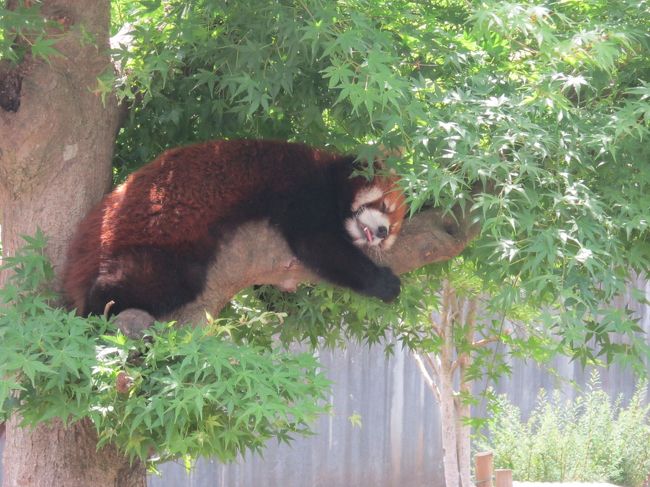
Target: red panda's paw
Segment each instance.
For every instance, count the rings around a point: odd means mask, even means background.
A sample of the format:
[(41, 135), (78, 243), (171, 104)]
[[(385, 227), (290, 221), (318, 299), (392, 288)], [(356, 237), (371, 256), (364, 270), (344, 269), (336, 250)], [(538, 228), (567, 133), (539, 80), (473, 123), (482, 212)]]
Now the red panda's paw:
[(366, 294), (378, 298), (387, 303), (394, 301), (400, 293), (400, 279), (394, 274), (390, 268), (386, 267), (379, 267), (379, 271), (371, 286), (366, 290)]

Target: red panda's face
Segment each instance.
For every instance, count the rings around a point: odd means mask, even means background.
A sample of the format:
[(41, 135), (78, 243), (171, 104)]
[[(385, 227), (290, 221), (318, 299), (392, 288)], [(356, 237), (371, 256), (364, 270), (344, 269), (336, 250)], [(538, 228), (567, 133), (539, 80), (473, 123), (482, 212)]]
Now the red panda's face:
[(376, 177), (369, 186), (362, 187), (356, 194), (351, 205), (352, 216), (345, 221), (345, 226), (355, 245), (381, 251), (389, 249), (394, 243), (400, 230), (407, 208), (404, 195), (396, 184), (398, 177)]

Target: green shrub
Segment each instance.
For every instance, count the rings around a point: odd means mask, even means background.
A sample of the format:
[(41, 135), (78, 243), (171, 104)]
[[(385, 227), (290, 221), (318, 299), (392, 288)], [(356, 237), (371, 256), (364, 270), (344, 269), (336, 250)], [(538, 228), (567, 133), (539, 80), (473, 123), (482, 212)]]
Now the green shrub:
[[(324, 399), (330, 385), (320, 370), (320, 365), (310, 353), (295, 354), (287, 352), (265, 337), (260, 341), (234, 341), (232, 326), (214, 320), (206, 327), (179, 326), (172, 323), (155, 323), (142, 339), (134, 340), (123, 335), (112, 322), (100, 317), (83, 318), (55, 306), (57, 296), (47, 292), (46, 282), (54, 274), (43, 252), (45, 238), (41, 235), (26, 239), (28, 243), (16, 256), (4, 258), (5, 269), (13, 274), (0, 293), (0, 421), (17, 412), (26, 424), (33, 425), (56, 417), (68, 422), (89, 418), (95, 425), (101, 445), (111, 441), (130, 456), (147, 460), (153, 468), (158, 461), (180, 458), (190, 461), (198, 456), (215, 456), (226, 462), (252, 450), (261, 450), (270, 438), (288, 442), (292, 435), (311, 434), (309, 423), (327, 409)], [(241, 316), (241, 326), (255, 328), (257, 322), (273, 319), (273, 312), (249, 320)]]
[(559, 481), (610, 482), (631, 487), (641, 486), (650, 471), (650, 426), (649, 419), (650, 407), (647, 403), (647, 382), (640, 382), (627, 408), (622, 405), (622, 396), (613, 401), (600, 387), (598, 375), (594, 372), (584, 394), (573, 400), (564, 400), (557, 391), (549, 397), (545, 390), (540, 390), (535, 408), (527, 421), (522, 421), (519, 409), (502, 396), (498, 400), (497, 412), (487, 423), (487, 440), (479, 441), (479, 448), (494, 451), (496, 468), (512, 468), (514, 479), (526, 481)]

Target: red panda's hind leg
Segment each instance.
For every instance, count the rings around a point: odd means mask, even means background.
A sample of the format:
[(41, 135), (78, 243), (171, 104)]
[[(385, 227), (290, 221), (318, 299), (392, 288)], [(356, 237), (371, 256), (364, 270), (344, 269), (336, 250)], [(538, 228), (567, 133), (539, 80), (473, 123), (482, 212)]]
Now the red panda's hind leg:
[(126, 309), (133, 308), (146, 311), (155, 317), (160, 317), (195, 299), (204, 289), (208, 265), (213, 255), (189, 250), (183, 251), (152, 247), (141, 247), (129, 249), (102, 262), (99, 275), (88, 292), (84, 314), (102, 314), (108, 302), (115, 302), (110, 308), (110, 315), (117, 314)]

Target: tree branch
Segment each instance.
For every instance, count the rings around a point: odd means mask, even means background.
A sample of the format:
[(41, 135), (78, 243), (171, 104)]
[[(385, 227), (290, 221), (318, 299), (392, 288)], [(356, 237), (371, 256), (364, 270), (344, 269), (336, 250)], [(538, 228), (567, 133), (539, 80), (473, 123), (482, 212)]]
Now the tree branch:
[(437, 384), (429, 372), (420, 355), (414, 352), (413, 355), (416, 362), (426, 383), (428, 384), (434, 395), (437, 402), (440, 403), (440, 391)]
[(501, 335), (507, 335), (511, 334), (509, 330), (504, 330), (501, 334), (484, 338), (476, 341), (472, 343), (472, 348), (482, 348), (492, 343), (495, 343), (501, 341)]
[[(251, 222), (238, 228), (227, 242), (218, 249), (216, 261), (209, 270), (206, 289), (198, 299), (166, 318), (197, 324), (204, 321), (206, 310), (215, 316), (240, 290), (255, 284), (271, 284), (288, 291), (294, 290), (299, 283), (319, 283), (321, 279), (302, 265), (292, 253), (279, 233), (268, 222)], [(403, 225), (402, 232), (393, 248), (382, 256), (382, 263), (389, 266), (399, 275), (431, 263), (445, 261), (457, 256), (479, 232), (479, 225), (467, 212), (457, 211), (456, 215), (467, 215), (463, 218), (443, 216), (439, 210), (428, 209), (417, 214)]]

